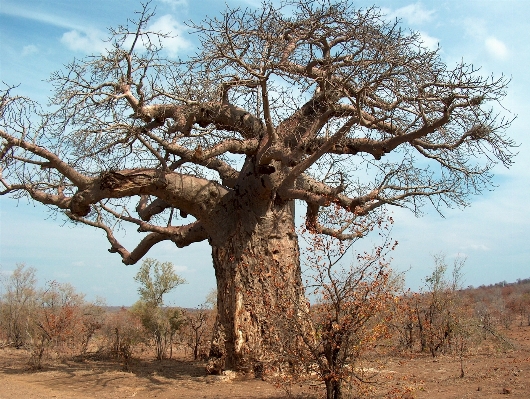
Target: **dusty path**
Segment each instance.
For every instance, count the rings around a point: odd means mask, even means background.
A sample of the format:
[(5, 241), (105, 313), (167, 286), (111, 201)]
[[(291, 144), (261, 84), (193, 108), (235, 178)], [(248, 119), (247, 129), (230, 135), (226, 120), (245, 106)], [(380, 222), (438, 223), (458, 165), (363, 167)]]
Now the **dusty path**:
[[(265, 382), (257, 379), (245, 381), (231, 381), (221, 377), (204, 375), (204, 365), (187, 361), (139, 362), (131, 366), (131, 372), (119, 371), (119, 365), (100, 361), (68, 362), (46, 367), (45, 371), (35, 372), (26, 371), (20, 361), (21, 353), (11, 350), (0, 352), (0, 356), (4, 357), (0, 371), (0, 399), (8, 399), (33, 398), (37, 399), (52, 398), (64, 399), (71, 398), (87, 399), (92, 398), (211, 398), (278, 398), (282, 396), (282, 392)], [(10, 365), (6, 365), (7, 356), (11, 358)]]

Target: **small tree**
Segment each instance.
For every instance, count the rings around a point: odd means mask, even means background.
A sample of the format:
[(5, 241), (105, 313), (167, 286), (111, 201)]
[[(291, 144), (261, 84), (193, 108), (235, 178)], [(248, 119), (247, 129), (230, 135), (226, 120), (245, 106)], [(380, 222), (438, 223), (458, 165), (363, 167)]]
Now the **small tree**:
[(4, 293), (1, 297), (0, 308), (0, 325), (9, 343), (17, 348), (28, 346), (32, 353), (30, 361), (31, 366), (35, 368), (41, 368), (43, 356), (48, 348), (53, 347), (63, 356), (66, 351), (79, 350), (83, 355), (86, 351), (90, 340), (96, 331), (102, 326), (104, 312), (99, 303), (86, 303), (83, 294), (77, 293), (73, 286), (52, 281), (47, 283), (43, 289), (36, 289), (37, 281), (34, 268), (28, 268), (23, 264), (19, 264), (9, 278), (3, 280)]
[[(269, 343), (277, 342), (272, 348), (279, 353), (272, 359), (279, 367), (289, 366), (280, 373), (283, 382), (291, 383), (301, 377), (315, 375), (325, 384), (326, 399), (339, 399), (343, 397), (344, 382), (348, 382), (348, 389), (357, 390), (358, 384), (365, 380), (355, 369), (363, 353), (374, 345), (376, 341), (387, 334), (388, 318), (389, 314), (387, 310), (395, 298), (394, 293), (397, 287), (392, 277), (389, 262), (384, 258), (398, 244), (389, 240), (387, 235), (383, 245), (378, 247), (371, 253), (358, 254), (348, 267), (343, 265), (344, 257), (353, 243), (346, 245), (332, 238), (324, 238), (320, 235), (309, 234), (309, 245), (307, 249), (308, 276), (307, 287), (310, 296), (316, 300), (310, 311), (292, 307), (293, 300), (283, 297), (283, 311), (275, 316), (271, 323), (277, 326)], [(310, 330), (309, 325), (313, 325), (314, 329)]]
[(39, 292), (37, 299), (37, 304), (35, 312), (32, 316), (32, 328), (28, 329), (32, 354), (30, 360), (30, 365), (34, 368), (39, 370), (42, 366), (42, 361), (45, 351), (52, 345), (59, 349), (64, 350), (65, 344), (73, 343), (79, 334), (78, 328), (82, 325), (81, 320), (81, 309), (84, 303), (83, 295), (76, 293), (75, 289), (69, 284), (63, 284), (52, 281), (47, 283), (44, 289)]
[(163, 296), (178, 286), (187, 282), (175, 273), (173, 264), (169, 262), (160, 263), (154, 259), (148, 258), (143, 261), (143, 263), (134, 280), (139, 283), (140, 287), (138, 289), (142, 301), (158, 306), (163, 305)]
[(129, 362), (133, 352), (134, 347), (142, 341), (142, 326), (138, 317), (122, 306), (118, 312), (107, 314), (103, 325), (102, 330), (106, 339), (106, 346), (115, 357), (122, 360), (124, 370), (129, 371)]
[(456, 332), (460, 329), (458, 314), (459, 309), (458, 290), (461, 289), (462, 281), (462, 270), (465, 263), (465, 258), (457, 258), (454, 262), (451, 278), (447, 278), (448, 265), (447, 265), (444, 254), (434, 255), (435, 265), (433, 271), (425, 280), (426, 292), (419, 295), (414, 295), (414, 306), (417, 318), (417, 323), (421, 346), (421, 351), (428, 349), (434, 358), (441, 351), (451, 344)]
[(156, 358), (159, 360), (165, 359), (168, 347), (170, 351), (169, 357), (172, 358), (172, 346), (175, 335), (185, 323), (185, 319), (179, 308), (170, 307), (154, 306), (152, 303), (139, 300), (132, 307), (131, 312), (137, 316), (150, 338), (154, 340), (156, 352)]
[(25, 343), (27, 339), (27, 332), (30, 322), (31, 316), (36, 304), (37, 293), (36, 284), (36, 269), (32, 268), (28, 268), (23, 264), (18, 264), (10, 277), (3, 281), (4, 293), (1, 298), (0, 309), (0, 325), (9, 343), (16, 348), (22, 347)]
[(404, 349), (412, 351), (415, 346), (417, 334), (416, 335), (417, 321), (416, 312), (414, 306), (416, 294), (408, 290), (400, 294), (400, 301), (396, 302), (392, 308), (394, 315), (392, 322), (392, 327), (397, 337), (397, 344), (398, 348)]
[(88, 303), (84, 305), (81, 310), (81, 344), (80, 353), (83, 354), (87, 353), (89, 343), (96, 332), (102, 328), (105, 318), (104, 301), (98, 299), (95, 303)]
[(206, 346), (206, 336), (211, 333), (213, 316), (214, 316), (214, 310), (208, 309), (205, 305), (201, 305), (197, 309), (186, 311), (187, 337), (187, 346), (192, 349), (194, 361), (203, 355), (207, 353)]
[(167, 349), (171, 345), (175, 332), (179, 329), (182, 324), (182, 317), (178, 309), (168, 308), (164, 308), (163, 296), (178, 286), (185, 283), (185, 280), (175, 273), (173, 264), (169, 262), (161, 263), (153, 259), (148, 258), (143, 261), (142, 265), (135, 278), (140, 285), (138, 289), (141, 298), (133, 307), (133, 313), (139, 316), (143, 326), (147, 330), (154, 340), (156, 349), (156, 356), (158, 360), (162, 360), (165, 356)]

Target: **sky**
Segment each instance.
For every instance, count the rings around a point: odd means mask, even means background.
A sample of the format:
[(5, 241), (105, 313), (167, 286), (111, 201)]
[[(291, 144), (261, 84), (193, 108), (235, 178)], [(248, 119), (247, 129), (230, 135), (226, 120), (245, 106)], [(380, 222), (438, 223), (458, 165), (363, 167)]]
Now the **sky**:
[[(530, 213), (528, 209), (530, 194), (530, 138), (526, 130), (530, 123), (530, 73), (530, 2), (525, 0), (411, 1), (392, 0), (368, 1), (361, 0), (354, 3), (360, 7), (379, 6), (389, 18), (399, 18), (404, 28), (419, 32), (426, 46), (436, 48), (439, 44), (441, 58), (451, 67), (462, 60), (481, 68), (483, 75), (508, 76), (511, 80), (502, 110), (508, 117), (517, 116), (507, 133), (520, 145), (514, 165), (509, 169), (499, 166), (494, 169), (496, 189), (472, 198), (470, 206), (463, 209), (445, 209), (442, 216), (426, 206), (423, 216), (417, 218), (407, 210), (395, 209), (391, 213), (395, 221), (391, 236), (400, 243), (392, 255), (394, 269), (405, 272), (407, 287), (418, 289), (427, 275), (432, 271), (434, 254), (444, 253), (450, 266), (457, 257), (465, 257), (464, 286), (475, 286), (530, 277)], [(54, 0), (0, 0), (0, 80), (10, 85), (20, 84), (16, 92), (45, 104), (52, 89), (46, 78), (74, 59), (102, 52), (108, 28), (123, 24), (140, 8), (140, 2), (129, 0), (94, 0), (90, 1)], [(39, 282), (54, 281), (71, 284), (89, 300), (105, 298), (108, 305), (130, 305), (138, 299), (137, 286), (133, 279), (140, 265), (125, 266), (118, 255), (108, 253), (109, 244), (102, 231), (85, 226), (72, 226), (49, 212), (43, 205), (0, 197), (0, 275), (7, 278), (19, 262), (35, 268)], [(169, 57), (184, 57), (197, 49), (197, 38), (186, 29), (185, 21), (197, 21), (218, 15), (226, 7), (257, 7), (261, 1), (249, 0), (200, 0), (152, 0), (157, 12), (151, 27), (158, 30), (169, 31), (175, 36), (165, 43)], [(179, 287), (166, 298), (168, 304), (194, 308), (204, 302), (207, 295), (216, 285), (208, 243), (200, 243), (181, 249), (165, 241), (152, 248), (148, 256), (173, 263), (178, 274), (187, 279), (187, 284)], [(131, 230), (119, 238), (129, 249), (139, 240)], [(359, 242), (359, 248), (370, 248), (378, 237), (368, 237)]]

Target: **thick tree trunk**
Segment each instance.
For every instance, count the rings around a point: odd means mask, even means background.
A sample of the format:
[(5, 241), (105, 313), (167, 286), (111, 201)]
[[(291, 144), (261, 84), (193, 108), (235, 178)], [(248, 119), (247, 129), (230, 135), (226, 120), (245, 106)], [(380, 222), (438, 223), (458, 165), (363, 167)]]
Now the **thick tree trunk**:
[(285, 297), (291, 301), (293, 308), (305, 305), (301, 279), (298, 244), (294, 221), (294, 203), (267, 200), (265, 204), (258, 205), (253, 201), (252, 206), (234, 212), (231, 216), (233, 223), (227, 223), (225, 238), (222, 243), (212, 243), (213, 259), (217, 281), (218, 297), (218, 313), (210, 356), (210, 372), (219, 373), (225, 368), (247, 373), (258, 370), (269, 346), (270, 330), (269, 319), (279, 302), (285, 304)]

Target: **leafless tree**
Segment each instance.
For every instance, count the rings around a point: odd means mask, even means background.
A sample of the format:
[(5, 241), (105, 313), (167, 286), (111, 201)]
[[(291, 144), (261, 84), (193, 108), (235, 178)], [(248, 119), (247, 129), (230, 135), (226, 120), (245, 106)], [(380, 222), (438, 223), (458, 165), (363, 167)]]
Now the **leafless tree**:
[(31, 318), (36, 306), (37, 297), (36, 278), (36, 272), (35, 268), (27, 267), (23, 264), (18, 264), (16, 268), (11, 275), (2, 282), (5, 292), (0, 297), (0, 327), (3, 331), (7, 339), (8, 343), (16, 348), (20, 348), (26, 343), (28, 334), (28, 326), (31, 322)]
[[(418, 212), (425, 201), (437, 208), (465, 204), (470, 194), (476, 194), (491, 186), (491, 168), (497, 161), (510, 166), (514, 144), (504, 133), (510, 122), (491, 109), (505, 96), (507, 79), (487, 76), (465, 62), (450, 68), (442, 60), (438, 51), (424, 47), (418, 34), (402, 30), (398, 23), (388, 22), (377, 8), (357, 10), (346, 0), (326, 1), (289, 0), (277, 7), (267, 3), (258, 9), (227, 9), (221, 16), (190, 24), (202, 44), (196, 55), (181, 61), (165, 59), (161, 43), (166, 34), (146, 29), (153, 14), (146, 5), (134, 21), (114, 29), (105, 54), (75, 61), (50, 77), (55, 89), (51, 109), (43, 111), (29, 99), (18, 97), (13, 89), (5, 89), (0, 98), (1, 194), (18, 198), (26, 196), (60, 211), (74, 221), (103, 229), (110, 243), (110, 251), (119, 254), (127, 265), (135, 263), (160, 241), (170, 240), (180, 247), (207, 240), (211, 246), (218, 291), (218, 318), (214, 351), (230, 369), (247, 369), (264, 333), (260, 307), (274, 306), (275, 287), (268, 283), (270, 275), (281, 274), (295, 298), (303, 298), (297, 236), (295, 229), (295, 200), (305, 204), (307, 225), (312, 231), (342, 239), (361, 237), (366, 233), (367, 220), (385, 205), (406, 207)], [(145, 235), (131, 251), (118, 242), (113, 228), (119, 221), (132, 223)], [(345, 218), (333, 226), (321, 221), (332, 204), (345, 210)], [(272, 298), (268, 304), (250, 298)]]
[(461, 314), (462, 307), (459, 292), (462, 288), (462, 271), (466, 259), (461, 257), (454, 259), (453, 268), (449, 279), (446, 274), (449, 268), (444, 254), (433, 255), (435, 265), (431, 274), (425, 278), (425, 291), (412, 298), (421, 345), (421, 351), (428, 350), (434, 358), (441, 352), (448, 349), (457, 334), (463, 332), (464, 320)]
[(205, 335), (211, 333), (212, 324), (210, 321), (213, 311), (207, 308), (203, 304), (196, 309), (186, 311), (186, 344), (193, 352), (193, 359), (195, 360), (199, 359), (204, 351), (200, 349), (205, 346)]

